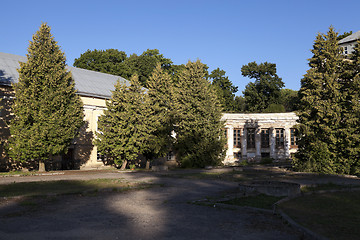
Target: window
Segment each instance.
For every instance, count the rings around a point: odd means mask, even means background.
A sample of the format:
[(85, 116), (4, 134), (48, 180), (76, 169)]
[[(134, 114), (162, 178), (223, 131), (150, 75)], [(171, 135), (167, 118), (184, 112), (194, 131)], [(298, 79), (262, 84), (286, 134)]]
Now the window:
[(253, 128), (248, 128), (247, 131), (247, 148), (255, 148), (255, 129)]
[(262, 129), (261, 132), (261, 147), (264, 148), (269, 148), (269, 129)]
[(175, 157), (172, 151), (168, 152), (166, 156), (166, 160), (169, 161), (175, 160)]
[(241, 159), (241, 152), (234, 152), (233, 154), (235, 159)]
[(290, 130), (290, 146), (293, 147), (297, 147), (297, 140), (296, 133), (296, 129), (292, 128)]
[(234, 148), (241, 148), (241, 129), (234, 129), (233, 132), (233, 142)]
[(276, 129), (276, 147), (279, 148), (283, 148), (284, 146), (284, 129)]
[(107, 160), (106, 156), (101, 154), (100, 152), (97, 152), (97, 161), (100, 162), (106, 162)]

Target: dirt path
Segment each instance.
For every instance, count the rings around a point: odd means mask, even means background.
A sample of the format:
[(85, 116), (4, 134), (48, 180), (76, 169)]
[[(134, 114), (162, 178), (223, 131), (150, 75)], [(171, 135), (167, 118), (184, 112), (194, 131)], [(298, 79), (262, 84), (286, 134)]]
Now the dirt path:
[[(93, 196), (83, 196), (73, 195), (34, 200), (19, 205), (15, 202), (0, 206), (0, 239), (251, 239), (299, 239), (301, 234), (283, 223), (279, 218), (271, 214), (252, 210), (236, 210), (190, 204), (189, 202), (209, 197), (220, 196), (226, 191), (234, 190), (238, 183), (220, 181), (163, 177), (159, 174), (139, 173), (114, 173), (108, 172), (85, 174), (73, 174), (61, 175), (67, 178), (91, 178), (95, 177), (135, 179), (139, 181), (150, 181), (158, 185), (152, 188), (121, 193), (99, 193)], [(58, 175), (50, 177), (45, 176), (13, 178), (13, 180), (25, 181), (30, 179), (39, 181), (62, 178)], [(7, 182), (3, 177), (0, 182)]]

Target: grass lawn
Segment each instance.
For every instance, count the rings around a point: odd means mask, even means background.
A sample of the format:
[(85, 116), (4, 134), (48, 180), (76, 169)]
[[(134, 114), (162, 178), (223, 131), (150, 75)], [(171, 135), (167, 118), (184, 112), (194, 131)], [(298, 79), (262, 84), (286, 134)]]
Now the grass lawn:
[(327, 237), (330, 239), (335, 239), (339, 240), (346, 239), (348, 240), (353, 239), (360, 239), (360, 191), (355, 191), (351, 192), (345, 192), (327, 193), (306, 195), (283, 203), (279, 206), (283, 211), (298, 223), (319, 234)]
[(150, 186), (150, 184), (144, 183), (129, 183), (122, 179), (96, 179), (94, 180), (69, 180), (36, 182), (14, 183), (6, 185), (0, 185), (0, 197), (28, 196), (38, 196), (56, 194), (71, 194), (80, 193), (86, 191), (97, 191), (103, 189), (109, 189), (115, 191), (120, 191), (137, 188), (144, 188)]

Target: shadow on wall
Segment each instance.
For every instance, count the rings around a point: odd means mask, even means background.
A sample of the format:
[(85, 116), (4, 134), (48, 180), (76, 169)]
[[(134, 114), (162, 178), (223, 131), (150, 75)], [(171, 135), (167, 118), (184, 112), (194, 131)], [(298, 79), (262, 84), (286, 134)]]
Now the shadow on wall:
[(246, 120), (245, 124), (244, 125), (244, 129), (246, 129), (246, 133), (242, 133), (245, 134), (245, 140), (246, 146), (242, 146), (247, 148), (246, 149), (246, 156), (242, 156), (242, 158), (247, 160), (248, 162), (250, 161), (251, 162), (260, 159), (256, 159), (256, 142), (258, 142), (260, 137), (261, 131), (259, 127), (259, 125), (258, 120)]
[(64, 169), (80, 169), (80, 167), (90, 160), (91, 154), (92, 151), (94, 147), (93, 143), (94, 133), (91, 131), (86, 131), (89, 127), (89, 122), (86, 121), (84, 125), (80, 128), (79, 135), (75, 138), (73, 142), (74, 144), (71, 145), (69, 149), (68, 155), (64, 160), (63, 162), (68, 165), (63, 166), (68, 168), (62, 168)]
[(85, 164), (90, 158), (91, 152), (93, 148), (92, 139), (93, 141), (93, 133), (90, 131), (85, 131), (88, 127), (89, 123), (85, 121), (85, 124), (81, 127), (79, 131), (79, 135), (73, 140), (71, 145), (68, 147), (67, 152), (57, 156), (53, 156), (46, 164), (46, 171), (55, 170), (79, 170), (81, 165)]
[[(6, 146), (9, 136), (10, 136), (9, 123), (13, 117), (11, 114), (11, 106), (13, 102), (14, 97), (14, 93), (11, 87), (1, 86), (0, 89), (0, 171), (7, 171), (20, 168), (20, 164), (13, 161), (8, 157), (6, 150)], [(0, 69), (0, 81), (3, 82), (2, 73)]]

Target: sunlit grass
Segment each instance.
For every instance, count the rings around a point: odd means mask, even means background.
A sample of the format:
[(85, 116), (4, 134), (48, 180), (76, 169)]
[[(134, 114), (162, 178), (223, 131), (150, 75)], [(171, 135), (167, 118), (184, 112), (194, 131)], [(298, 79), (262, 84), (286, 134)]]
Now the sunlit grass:
[(330, 239), (359, 239), (360, 233), (360, 191), (353, 191), (351, 192), (342, 192), (315, 194), (308, 195), (282, 203), (279, 207), (288, 215), (297, 222), (317, 233), (327, 237)]
[(323, 190), (327, 191), (328, 190), (334, 190), (351, 189), (351, 188), (356, 186), (352, 185), (341, 185), (332, 183), (328, 183), (326, 184), (320, 184), (313, 186), (305, 186), (301, 188), (301, 191), (305, 193), (310, 192), (320, 191)]

